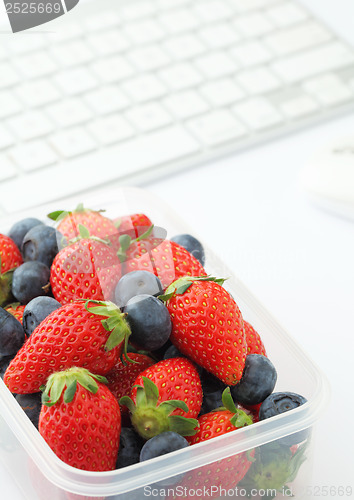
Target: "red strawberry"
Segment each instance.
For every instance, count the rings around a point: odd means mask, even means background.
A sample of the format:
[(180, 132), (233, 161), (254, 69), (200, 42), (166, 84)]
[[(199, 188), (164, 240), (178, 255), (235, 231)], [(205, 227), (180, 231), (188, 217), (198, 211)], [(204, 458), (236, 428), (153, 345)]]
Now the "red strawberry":
[[(129, 357), (132, 362), (128, 363), (123, 363), (122, 359), (119, 359), (111, 371), (106, 374), (107, 382), (108, 380), (107, 386), (119, 402), (121, 397), (126, 396), (130, 396), (134, 383), (139, 374), (156, 362), (149, 357), (150, 356), (138, 353), (129, 353)], [(122, 418), (127, 422), (128, 410), (126, 406), (121, 406), (121, 410)]]
[(56, 455), (67, 464), (77, 468), (89, 471), (107, 471), (114, 470), (118, 454), (121, 420), (119, 405), (116, 399), (103, 383), (105, 379), (91, 373), (86, 369), (74, 367), (64, 371), (55, 373), (49, 377), (42, 399), (43, 403), (39, 419), (39, 432)]
[(113, 220), (114, 224), (118, 231), (120, 235), (125, 234), (129, 234), (132, 238), (136, 238), (142, 235), (152, 224), (152, 223), (148, 216), (142, 213), (137, 213), (135, 214), (127, 215), (119, 217)]
[(136, 270), (146, 270), (155, 274), (160, 280), (164, 288), (168, 286), (175, 280), (182, 276), (199, 276), (206, 275), (205, 270), (198, 260), (183, 247), (175, 242), (151, 236), (133, 241), (122, 245), (122, 250), (119, 254), (121, 261), (124, 262), (124, 272), (127, 273)]
[[(181, 484), (176, 486), (181, 492), (185, 491), (184, 499), (190, 499), (189, 492), (198, 488), (209, 490), (209, 497), (218, 497), (220, 494), (220, 488), (229, 489), (235, 488), (238, 483), (243, 479), (253, 461), (252, 453), (241, 453), (215, 462), (209, 465), (195, 469), (185, 475)], [(199, 427), (194, 435), (187, 438), (191, 445), (225, 434), (253, 423), (251, 418), (235, 406), (230, 393), (230, 388), (225, 388), (222, 399), (224, 407), (212, 412), (203, 415), (198, 419)]]
[(69, 241), (78, 237), (80, 233), (79, 226), (81, 225), (87, 228), (91, 235), (103, 239), (108, 239), (117, 251), (119, 247), (118, 241), (119, 235), (117, 229), (112, 220), (102, 215), (101, 211), (96, 211), (86, 208), (81, 204), (73, 211), (57, 211), (49, 214), (47, 216), (58, 223), (57, 230)]
[(114, 250), (102, 241), (97, 241), (85, 233), (85, 237), (60, 250), (54, 259), (51, 269), (50, 281), (53, 294), (56, 299), (63, 304), (79, 299), (106, 300), (112, 300), (115, 287), (121, 276), (121, 264)]
[(255, 330), (251, 324), (244, 320), (244, 327), (247, 345), (247, 354), (261, 354), (266, 356), (266, 351), (263, 343), (259, 333)]
[(173, 344), (184, 354), (228, 385), (234, 385), (241, 379), (245, 363), (247, 347), (244, 331), (243, 320), (240, 310), (232, 297), (221, 285), (224, 281), (208, 277), (191, 278), (187, 277), (179, 279), (166, 289), (164, 298), (172, 320), (172, 332), (170, 338)]
[(22, 305), (19, 303), (12, 303), (5, 307), (6, 310), (15, 317), (18, 321), (22, 323), (23, 313), (26, 306), (27, 305)]
[(69, 303), (54, 311), (37, 327), (10, 363), (4, 375), (4, 382), (12, 392), (21, 394), (39, 392), (41, 386), (46, 383), (48, 376), (57, 371), (62, 371), (73, 366), (84, 367), (97, 374), (103, 375), (110, 371), (117, 361), (130, 334), (130, 328), (119, 309), (113, 303), (105, 302), (80, 302)]
[(254, 423), (259, 421), (259, 410), (262, 404), (263, 403), (257, 403), (259, 404), (251, 405), (242, 405), (238, 404), (238, 407), (244, 411), (249, 415), (250, 415)]
[(21, 265), (23, 262), (22, 256), (17, 246), (13, 240), (6, 235), (0, 234), (0, 306), (4, 305), (11, 297), (11, 282), (13, 270)]
[[(131, 398), (127, 397), (121, 398), (120, 403), (127, 406), (131, 414), (131, 421), (136, 430), (144, 439), (148, 439), (162, 432), (170, 430), (186, 436), (194, 433), (197, 422), (195, 418), (199, 413), (202, 401), (202, 393), (201, 384), (198, 372), (194, 364), (186, 358), (179, 357), (160, 361), (145, 370), (137, 377), (132, 391)], [(185, 413), (190, 418), (184, 418)]]

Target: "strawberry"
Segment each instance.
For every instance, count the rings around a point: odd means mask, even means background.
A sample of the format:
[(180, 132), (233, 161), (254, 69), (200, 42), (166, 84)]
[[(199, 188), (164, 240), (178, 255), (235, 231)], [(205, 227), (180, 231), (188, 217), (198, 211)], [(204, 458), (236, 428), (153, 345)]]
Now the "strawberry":
[(172, 320), (172, 332), (170, 338), (173, 344), (185, 355), (194, 361), (228, 385), (236, 385), (241, 378), (245, 363), (247, 347), (244, 331), (243, 319), (240, 311), (232, 296), (221, 286), (225, 280), (207, 277), (184, 277), (177, 280), (165, 290), (165, 295), (159, 298), (165, 301)]
[(261, 354), (267, 357), (265, 348), (259, 333), (255, 330), (251, 324), (244, 320), (244, 329), (246, 338), (247, 346), (247, 354)]
[(60, 303), (64, 304), (78, 299), (109, 300), (113, 298), (114, 290), (121, 276), (121, 264), (114, 250), (103, 241), (97, 240), (89, 234), (83, 226), (79, 227), (81, 235), (79, 239), (68, 246), (61, 249), (54, 259), (51, 269), (50, 281), (53, 295)]
[(34, 331), (10, 363), (4, 375), (4, 382), (12, 392), (21, 394), (38, 392), (49, 376), (56, 371), (62, 371), (73, 366), (84, 367), (97, 374), (103, 375), (110, 371), (117, 361), (127, 342), (130, 332), (130, 328), (119, 308), (112, 303), (106, 302), (79, 301), (67, 304), (49, 314)]
[(155, 274), (160, 280), (164, 289), (168, 286), (175, 280), (182, 276), (199, 276), (206, 275), (204, 268), (196, 258), (188, 252), (185, 248), (174, 242), (169, 240), (163, 240), (162, 238), (154, 237), (149, 234), (154, 226), (150, 226), (152, 227), (143, 235), (134, 240), (130, 240), (129, 236), (125, 239), (120, 238), (121, 248), (117, 255), (124, 264), (124, 272), (126, 273), (137, 270), (146, 270)]
[[(202, 399), (202, 393), (201, 384), (198, 372), (194, 364), (187, 359), (179, 357), (160, 361), (143, 371), (136, 379), (130, 398), (126, 396), (120, 399), (120, 403), (127, 406), (131, 414), (131, 421), (135, 429), (145, 440), (166, 431), (173, 431), (185, 436), (193, 434), (198, 423), (196, 419), (201, 407)], [(184, 417), (184, 413), (188, 413), (188, 418)]]
[(13, 270), (18, 267), (23, 263), (23, 259), (21, 254), (17, 246), (13, 240), (6, 235), (0, 234), (0, 306), (6, 304), (11, 297), (11, 282)]
[[(124, 362), (120, 358), (113, 368), (106, 374), (107, 382), (108, 380), (107, 386), (119, 402), (121, 397), (126, 396), (130, 396), (134, 382), (140, 373), (155, 363), (150, 357), (144, 354), (136, 353), (129, 353), (129, 357), (132, 362), (128, 363)], [(126, 406), (121, 406), (121, 411), (122, 417), (126, 423), (127, 422), (128, 410)]]
[(79, 204), (77, 208), (73, 211), (64, 211), (60, 210), (48, 214), (48, 217), (58, 223), (57, 230), (69, 241), (78, 237), (80, 233), (79, 228), (79, 224), (87, 228), (91, 235), (103, 239), (108, 239), (117, 251), (119, 247), (118, 240), (119, 234), (112, 220), (102, 215), (101, 211), (97, 211), (86, 208), (84, 208), (83, 204)]
[(24, 310), (26, 306), (27, 305), (22, 305), (19, 303), (12, 303), (5, 307), (5, 308), (8, 312), (14, 316), (18, 321), (22, 323), (22, 321)]
[(136, 238), (142, 235), (152, 224), (152, 223), (148, 216), (142, 213), (137, 213), (135, 214), (127, 215), (119, 217), (113, 220), (113, 222), (118, 231), (120, 235), (125, 234), (129, 234), (132, 238)]
[[(243, 478), (247, 472), (253, 461), (253, 449), (250, 453), (246, 452), (229, 457), (198, 468), (186, 473), (181, 483), (176, 486), (176, 491), (185, 492), (185, 496), (180, 497), (186, 500), (192, 498), (189, 492), (195, 491), (199, 487), (201, 491), (208, 490), (208, 497), (219, 497), (221, 493), (220, 489), (227, 490), (234, 489)], [(198, 419), (199, 427), (194, 435), (187, 438), (191, 445), (217, 437), (253, 423), (251, 418), (235, 406), (230, 393), (230, 388), (226, 388), (223, 394), (222, 399), (224, 407), (203, 415)]]
[(121, 424), (121, 419), (119, 405), (116, 399), (104, 384), (105, 378), (93, 374), (82, 368), (73, 367), (67, 370), (52, 374), (49, 378), (41, 399), (43, 403), (39, 419), (39, 432), (56, 455), (67, 464), (77, 468), (89, 471), (107, 471), (114, 470), (118, 453)]

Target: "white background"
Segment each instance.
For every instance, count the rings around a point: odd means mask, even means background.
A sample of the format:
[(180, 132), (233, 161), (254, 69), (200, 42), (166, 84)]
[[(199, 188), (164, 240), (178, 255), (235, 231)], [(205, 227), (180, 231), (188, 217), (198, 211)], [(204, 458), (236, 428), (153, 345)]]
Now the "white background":
[[(310, 204), (298, 183), (299, 173), (312, 153), (329, 139), (354, 131), (354, 116), (349, 116), (235, 156), (150, 184), (146, 187), (175, 209), (198, 233), (202, 238), (231, 268), (310, 355), (328, 377), (332, 387), (331, 405), (320, 421), (313, 484), (320, 486), (354, 486), (353, 471), (354, 426), (352, 422), (354, 412), (353, 391), (354, 277), (354, 222), (342, 219), (327, 213)], [(308, 0), (303, 2), (354, 45), (354, 3), (350, 0)], [(1, 497), (11, 500), (24, 500), (17, 489), (7, 477), (6, 472), (0, 469)]]

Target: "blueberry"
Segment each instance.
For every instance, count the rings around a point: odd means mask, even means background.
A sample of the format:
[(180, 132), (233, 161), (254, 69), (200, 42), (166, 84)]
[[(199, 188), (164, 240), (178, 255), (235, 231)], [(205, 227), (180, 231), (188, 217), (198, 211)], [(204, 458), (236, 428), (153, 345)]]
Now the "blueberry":
[(30, 394), (17, 394), (15, 398), (18, 403), (22, 408), (28, 417), (37, 429), (38, 429), (39, 416), (40, 414), (42, 404), (41, 403), (41, 399), (42, 393), (34, 393)]
[(163, 356), (163, 359), (167, 359), (179, 357), (185, 357), (179, 350), (177, 347), (172, 344), (166, 349), (166, 350)]
[(140, 462), (178, 450), (189, 446), (188, 441), (184, 437), (179, 434), (175, 432), (170, 431), (166, 431), (159, 434), (153, 437), (147, 441), (143, 446), (140, 453)]
[(277, 378), (277, 373), (275, 367), (269, 359), (263, 355), (257, 354), (251, 354), (246, 357), (245, 365), (241, 379), (236, 385), (231, 387), (231, 393), (234, 400), (242, 404), (251, 405), (262, 403), (273, 391)]
[(140, 458), (140, 452), (142, 447), (145, 441), (135, 432), (133, 428), (126, 427), (122, 427), (120, 436), (120, 440), (119, 451), (116, 464), (116, 469), (120, 468), (134, 464), (139, 462)]
[(4, 309), (0, 307), (0, 356), (5, 357), (15, 355), (20, 348), (23, 344), (25, 340), (25, 334), (22, 325), (14, 316)]
[(156, 296), (163, 292), (163, 288), (160, 279), (152, 273), (144, 270), (139, 270), (137, 271), (133, 271), (123, 275), (117, 284), (115, 291), (115, 302), (120, 308), (124, 307), (131, 298), (138, 295), (145, 294)]
[[(296, 393), (290, 392), (274, 392), (265, 399), (262, 404), (259, 411), (259, 420), (264, 420), (291, 410), (300, 406), (307, 402), (306, 398)], [(281, 444), (289, 446), (302, 442), (308, 437), (308, 428), (303, 431), (300, 431), (280, 439)]]
[(9, 237), (16, 243), (17, 247), (21, 250), (24, 237), (28, 231), (34, 227), (40, 225), (44, 225), (39, 219), (33, 218), (25, 218), (15, 223), (11, 228), (8, 234)]
[(50, 267), (58, 251), (58, 245), (63, 237), (55, 228), (42, 224), (44, 225), (38, 225), (29, 230), (24, 237), (22, 247), (22, 253), (25, 261), (38, 261)]
[(217, 408), (223, 406), (222, 397), (223, 392), (227, 386), (223, 382), (213, 375), (205, 370), (203, 370), (201, 377), (201, 381), (203, 393), (203, 400), (200, 415), (211, 412)]
[(34, 298), (38, 296), (43, 296), (49, 293), (48, 289), (50, 276), (50, 269), (43, 263), (36, 261), (31, 261), (23, 263), (23, 264), (14, 270), (12, 281), (12, 292), (15, 298), (22, 304), (26, 304)]
[(61, 305), (58, 301), (51, 297), (45, 296), (38, 296), (31, 300), (26, 306), (24, 310), (22, 323), (25, 332), (28, 336), (32, 334), (35, 328), (52, 312), (57, 309), (61, 307)]
[(170, 239), (186, 249), (190, 253), (200, 262), (203, 267), (205, 263), (205, 254), (204, 249), (201, 243), (196, 238), (189, 234), (178, 234)]
[(134, 297), (129, 300), (124, 310), (127, 315), (127, 319), (131, 328), (132, 333), (130, 339), (133, 344), (137, 344), (141, 348), (150, 351), (158, 349), (166, 343), (170, 335), (172, 327), (171, 319), (168, 311), (166, 307), (158, 298), (147, 294), (143, 294)]

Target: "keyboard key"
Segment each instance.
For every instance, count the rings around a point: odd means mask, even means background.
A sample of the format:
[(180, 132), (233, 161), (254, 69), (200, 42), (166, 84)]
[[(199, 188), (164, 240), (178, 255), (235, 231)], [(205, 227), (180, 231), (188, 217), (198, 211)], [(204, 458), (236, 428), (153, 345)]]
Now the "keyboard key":
[(82, 68), (77, 68), (68, 70), (60, 73), (54, 76), (53, 80), (58, 87), (62, 90), (62, 92), (68, 96), (72, 96), (79, 95), (83, 93), (93, 89), (98, 85), (98, 81), (92, 72), (85, 68), (81, 67)]
[(126, 82), (121, 85), (122, 90), (137, 103), (142, 103), (154, 99), (158, 98), (166, 94), (166, 89), (164, 85), (153, 75), (145, 75)]
[(22, 111), (22, 107), (19, 102), (14, 95), (13, 92), (7, 91), (0, 91), (0, 120), (11, 116), (17, 112)]
[(213, 0), (206, 2), (202, 2), (197, 5), (193, 8), (194, 13), (200, 18), (203, 23), (213, 23), (225, 20), (228, 20), (233, 13), (229, 6), (225, 3), (223, 3), (218, 0)]
[(245, 37), (259, 37), (265, 35), (273, 30), (273, 25), (263, 14), (259, 13), (254, 13), (237, 18), (233, 23), (233, 24), (240, 34), (241, 33)]
[(187, 63), (180, 63), (173, 66), (160, 71), (159, 75), (164, 82), (168, 85), (171, 90), (181, 90), (198, 85), (203, 81), (201, 74), (196, 71), (191, 64)]
[(199, 30), (198, 34), (203, 42), (210, 48), (215, 49), (219, 49), (227, 47), (233, 44), (239, 40), (239, 36), (236, 32), (232, 27), (225, 24), (218, 24)]
[(101, 82), (106, 83), (112, 83), (120, 81), (125, 79), (133, 75), (134, 71), (131, 65), (127, 61), (126, 59), (120, 56), (114, 56), (100, 60), (94, 63), (91, 68)]
[(226, 79), (208, 83), (201, 88), (201, 93), (212, 105), (216, 107), (228, 105), (233, 103), (245, 97), (245, 92), (233, 81), (229, 79)]
[(289, 97), (280, 104), (280, 108), (283, 113), (287, 118), (294, 119), (299, 118), (312, 113), (318, 110), (318, 105), (316, 101), (309, 96), (300, 94), (293, 97)]
[(113, 27), (119, 25), (120, 21), (118, 13), (114, 10), (104, 10), (101, 12), (96, 12), (94, 16), (91, 16), (86, 19), (84, 23), (84, 27), (91, 32), (103, 30), (106, 30)]
[(145, 105), (134, 108), (127, 112), (126, 115), (127, 119), (139, 130), (143, 132), (148, 131), (154, 130), (165, 126), (171, 124), (171, 117), (165, 110), (162, 106), (157, 103), (150, 103)]
[(0, 76), (1, 74), (0, 83), (0, 89), (4, 89), (8, 87), (10, 87), (18, 83), (20, 79), (19, 75), (18, 74), (14, 68), (9, 64), (11, 63), (4, 62), (0, 64)]
[(160, 23), (169, 34), (179, 34), (183, 32), (190, 31), (198, 27), (200, 22), (198, 18), (193, 13), (190, 9), (182, 9), (178, 10), (175, 10), (171, 12), (168, 12), (158, 17), (158, 20)]
[(123, 6), (121, 10), (121, 15), (124, 20), (128, 21), (140, 19), (148, 16), (152, 14), (156, 11), (156, 7), (155, 2), (147, 1), (134, 2), (134, 3), (130, 5), (128, 4)]
[(280, 87), (281, 83), (277, 77), (273, 74), (265, 67), (261, 67), (242, 72), (237, 78), (237, 81), (249, 94), (254, 95), (268, 92), (273, 91)]
[(206, 78), (211, 79), (218, 78), (230, 75), (234, 73), (237, 68), (237, 65), (235, 61), (225, 54), (221, 52), (215, 52), (208, 55), (199, 58), (194, 61), (196, 67), (204, 74)]
[(60, 46), (64, 42), (71, 41), (78, 38), (84, 34), (83, 27), (82, 25), (73, 23), (66, 23), (62, 24), (59, 31), (52, 33), (45, 33), (46, 40), (49, 40), (52, 46)]
[(165, 35), (165, 31), (157, 21), (148, 19), (149, 20), (144, 20), (127, 25), (124, 29), (124, 33), (134, 44), (138, 45), (156, 42), (162, 39)]
[(16, 67), (23, 77), (30, 79), (39, 78), (49, 75), (53, 73), (57, 70), (57, 66), (53, 60), (46, 52), (42, 51), (31, 53), (24, 56), (14, 58), (14, 63)]
[(276, 5), (266, 11), (267, 17), (278, 27), (287, 27), (291, 25), (305, 20), (308, 16), (305, 10), (298, 5), (294, 3), (281, 3), (278, 5)]
[(27, 82), (15, 89), (17, 94), (25, 105), (31, 108), (49, 104), (58, 100), (61, 96), (61, 95), (57, 88), (47, 79), (44, 79)]
[(53, 131), (53, 124), (42, 112), (34, 111), (28, 111), (16, 117), (12, 118), (8, 120), (8, 124), (11, 128), (17, 137), (21, 140), (29, 140), (38, 138), (46, 135)]
[(206, 145), (209, 146), (217, 145), (237, 139), (245, 135), (246, 131), (245, 127), (229, 112), (225, 110), (219, 110), (190, 121), (189, 126), (194, 135)]
[(86, 131), (81, 128), (74, 128), (57, 133), (50, 137), (49, 141), (51, 145), (58, 153), (60, 155), (65, 158), (72, 158), (94, 150), (97, 146), (96, 142)]
[(178, 119), (190, 118), (208, 111), (209, 106), (205, 100), (201, 98), (197, 92), (193, 91), (186, 91), (170, 96), (164, 100), (164, 104), (169, 111)]
[(192, 58), (202, 54), (206, 52), (206, 47), (195, 35), (191, 34), (186, 34), (181, 36), (180, 36), (169, 39), (162, 43), (162, 47), (176, 60), (180, 61)]
[(10, 131), (9, 129), (5, 128), (5, 126), (0, 123), (0, 150), (4, 149), (12, 145), (15, 141), (15, 139), (13, 135)]
[(254, 98), (244, 102), (237, 104), (232, 108), (236, 115), (238, 117), (247, 125), (252, 129), (257, 130), (274, 126), (282, 121), (282, 117), (274, 106), (267, 100), (261, 97), (257, 98)]
[(118, 88), (113, 86), (103, 86), (98, 89), (88, 93), (84, 96), (84, 100), (93, 111), (97, 114), (102, 114), (102, 115), (116, 112), (125, 108), (129, 105), (130, 102), (126, 95)]
[(268, 7), (273, 4), (278, 3), (279, 3), (279, 0), (232, 0), (232, 4), (236, 11), (241, 12), (246, 12), (259, 9)]
[(46, 108), (47, 114), (55, 121), (58, 126), (63, 127), (68, 127), (81, 124), (86, 122), (92, 117), (92, 113), (90, 109), (86, 106), (84, 102), (79, 99), (75, 98), (70, 98), (72, 99), (62, 100), (57, 103)]
[(354, 56), (352, 51), (346, 46), (340, 42), (337, 41), (321, 46), (310, 51), (297, 54), (285, 59), (282, 59), (272, 64), (271, 67), (275, 73), (276, 73), (288, 83), (293, 83), (315, 75), (320, 73), (345, 67), (354, 63)]
[(94, 53), (98, 56), (103, 56), (115, 54), (123, 51), (129, 48), (130, 44), (129, 40), (118, 30), (111, 30), (107, 32), (102, 32), (88, 35), (88, 42), (90, 46)]
[(247, 42), (236, 46), (230, 50), (230, 55), (236, 59), (236, 61), (244, 67), (248, 67), (256, 65), (265, 64), (272, 60), (275, 56), (265, 47), (263, 42), (253, 41), (254, 40)]
[(9, 156), (14, 162), (17, 165), (24, 171), (31, 171), (56, 163), (57, 159), (57, 156), (50, 146), (42, 141), (32, 141), (34, 142), (25, 143), (17, 146), (9, 151)]
[(65, 68), (76, 66), (90, 62), (93, 59), (94, 55), (88, 44), (80, 40), (75, 40), (69, 43), (61, 44), (57, 44), (50, 49), (50, 53), (52, 58), (61, 66)]
[(31, 33), (31, 36), (21, 37), (12, 37), (11, 41), (8, 45), (8, 50), (11, 55), (10, 57), (16, 56), (22, 54), (28, 53), (36, 50), (44, 48), (47, 42), (45, 35), (37, 33)]
[[(131, 182), (129, 178), (135, 174), (148, 172), (151, 167), (156, 168), (160, 165), (175, 161), (179, 159), (191, 157), (200, 151), (199, 143), (181, 127), (175, 126), (146, 134), (137, 139), (115, 145), (108, 149), (95, 151), (90, 156), (67, 161), (61, 164), (31, 174), (32, 187), (31, 191), (32, 197), (27, 196), (28, 179), (24, 177), (0, 185), (0, 196), (1, 204), (7, 212), (12, 212), (27, 208), (33, 205), (34, 200), (38, 205), (52, 201), (53, 197), (53, 189), (42, 189), (42, 186), (55, 185), (55, 194), (56, 198), (66, 197), (72, 194), (101, 186), (109, 182), (111, 186), (116, 178), (120, 185)], [(12, 195), (16, 189), (17, 197)], [(125, 183), (124, 176), (128, 179)]]
[(276, 55), (281, 56), (289, 54), (312, 47), (319, 44), (326, 42), (331, 39), (332, 35), (328, 30), (314, 22), (309, 22), (284, 31), (283, 31), (272, 34), (264, 39), (265, 44), (272, 49)]
[(122, 141), (131, 137), (134, 135), (134, 131), (132, 127), (124, 118), (119, 115), (115, 114), (96, 120), (88, 126), (89, 130), (99, 143), (106, 146)]
[(4, 154), (0, 154), (0, 163), (1, 167), (0, 172), (0, 181), (3, 181), (8, 180), (16, 176), (17, 172), (17, 170), (14, 165), (12, 161), (11, 162), (7, 155), (5, 156)]
[(155, 45), (150, 45), (152, 46), (143, 47), (132, 51), (129, 55), (129, 60), (138, 70), (143, 71), (148, 71), (155, 70), (167, 65), (170, 61), (170, 59), (166, 53), (159, 46)]
[(327, 75), (315, 78), (308, 81), (303, 84), (304, 89), (322, 104), (327, 105), (332, 105), (353, 99), (353, 94), (349, 87), (342, 82), (336, 75)]

